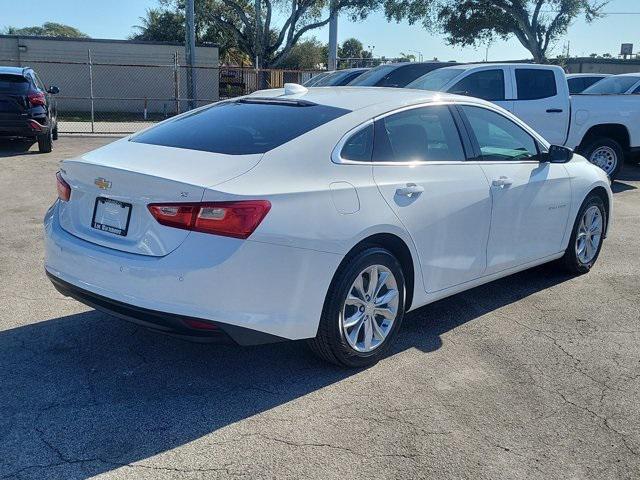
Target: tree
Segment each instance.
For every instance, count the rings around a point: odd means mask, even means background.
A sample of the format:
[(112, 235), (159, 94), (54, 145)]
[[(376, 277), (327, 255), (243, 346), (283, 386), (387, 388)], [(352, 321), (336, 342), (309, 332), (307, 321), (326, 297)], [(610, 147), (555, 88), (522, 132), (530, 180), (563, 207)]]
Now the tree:
[[(306, 35), (328, 24), (330, 13), (330, 0), (196, 0), (196, 37), (203, 40), (213, 41), (221, 47), (221, 55), (225, 46), (237, 49), (252, 59), (259, 59), (260, 67), (267, 68), (281, 66), (292, 50)], [(180, 37), (180, 33), (163, 33), (164, 28), (170, 28), (177, 32), (184, 32), (184, 26), (176, 27), (177, 19), (184, 19), (184, 0), (159, 0), (160, 8), (148, 11), (134, 38), (161, 39)], [(381, 0), (335, 0), (333, 9), (348, 14), (352, 20), (362, 20), (380, 5)], [(171, 15), (163, 16), (163, 12), (170, 12)], [(260, 8), (256, 16), (256, 6)]]
[(346, 39), (338, 49), (338, 57), (342, 59), (353, 58), (362, 58), (364, 49), (363, 45), (360, 41), (355, 38)]
[(278, 65), (282, 68), (300, 70), (311, 70), (323, 68), (327, 61), (327, 46), (315, 38), (299, 42), (291, 49), (287, 57)]
[(52, 22), (45, 22), (42, 26), (22, 27), (24, 28), (9, 27), (5, 29), (5, 33), (11, 35), (34, 36), (59, 37), (74, 38), (89, 38), (89, 36), (74, 27), (63, 24)]
[(496, 37), (504, 39), (514, 36), (532, 55), (535, 62), (545, 62), (548, 50), (555, 40), (565, 33), (573, 20), (583, 15), (586, 21), (590, 22), (602, 15), (602, 9), (609, 0), (384, 0), (386, 17), (398, 21), (406, 18), (410, 24), (421, 22), (426, 29), (445, 32), (447, 42), (454, 45), (469, 46), (484, 43)]

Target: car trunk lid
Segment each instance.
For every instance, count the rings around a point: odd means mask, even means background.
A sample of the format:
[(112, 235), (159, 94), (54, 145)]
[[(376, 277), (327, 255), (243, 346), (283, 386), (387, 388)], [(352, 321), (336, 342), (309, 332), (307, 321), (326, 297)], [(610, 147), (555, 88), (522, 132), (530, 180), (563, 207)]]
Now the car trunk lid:
[(60, 202), (59, 217), (62, 228), (80, 238), (102, 246), (130, 253), (151, 256), (164, 256), (177, 248), (189, 235), (188, 231), (162, 225), (152, 216), (146, 205), (153, 203), (200, 202), (207, 187), (220, 183), (243, 174), (259, 162), (262, 155), (233, 156), (129, 142), (126, 138), (76, 159), (63, 162), (61, 172), (64, 179), (71, 187), (71, 199), (67, 202)]

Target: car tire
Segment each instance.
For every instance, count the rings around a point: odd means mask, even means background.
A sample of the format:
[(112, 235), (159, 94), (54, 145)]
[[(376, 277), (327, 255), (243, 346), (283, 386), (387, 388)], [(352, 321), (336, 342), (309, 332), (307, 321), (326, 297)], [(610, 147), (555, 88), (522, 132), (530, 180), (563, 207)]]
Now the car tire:
[(58, 130), (58, 126), (56, 122), (55, 126), (52, 131), (52, 140), (57, 141), (59, 137)]
[[(323, 360), (342, 366), (356, 368), (366, 367), (374, 364), (384, 357), (400, 329), (404, 315), (405, 283), (402, 267), (396, 258), (387, 250), (379, 247), (369, 247), (355, 255), (342, 265), (334, 277), (326, 297), (316, 337), (308, 341), (311, 350)], [(375, 284), (377, 288), (372, 287), (371, 280), (374, 275), (378, 280)], [(349, 328), (356, 317), (361, 319)]]
[[(591, 194), (586, 198), (581, 207), (575, 220), (569, 244), (561, 261), (564, 270), (573, 275), (581, 275), (589, 272), (597, 260), (601, 250), (606, 231), (607, 221), (607, 212), (602, 198), (595, 194)], [(590, 242), (592, 237), (589, 233), (586, 234), (585, 228), (593, 233), (597, 232), (597, 230), (592, 230), (593, 225), (589, 224), (589, 213), (594, 213), (597, 209), (600, 224), (598, 242), (595, 248), (591, 242), (591, 250), (587, 256), (583, 248), (587, 249), (587, 242)], [(579, 236), (583, 236), (583, 241), (578, 241)]]
[(580, 153), (592, 163), (598, 166), (604, 170), (612, 182), (616, 178), (623, 166), (625, 159), (624, 151), (621, 145), (616, 141), (612, 139), (604, 137), (600, 137), (594, 139), (588, 143), (585, 147), (580, 149)]
[(52, 132), (48, 132), (48, 133), (41, 135), (37, 137), (39, 152), (42, 153), (48, 153), (52, 151), (53, 145)]

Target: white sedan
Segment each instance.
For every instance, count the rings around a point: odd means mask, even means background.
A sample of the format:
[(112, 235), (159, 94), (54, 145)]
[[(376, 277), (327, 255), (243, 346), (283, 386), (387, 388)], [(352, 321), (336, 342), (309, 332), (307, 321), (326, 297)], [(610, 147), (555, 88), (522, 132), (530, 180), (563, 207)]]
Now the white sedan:
[(479, 99), (422, 91), (376, 88), (310, 88), (291, 85), (282, 90), (226, 101), (195, 110), (74, 159), (64, 161), (57, 176), (58, 199), (45, 216), (46, 272), (59, 291), (91, 306), (160, 331), (194, 338), (229, 341), (244, 345), (304, 338), (323, 359), (346, 366), (364, 366), (381, 359), (398, 333), (405, 313), (434, 301), (554, 259), (574, 274), (587, 273), (598, 257), (611, 215), (612, 194), (605, 172), (565, 148), (549, 146), (545, 140), (504, 109)]

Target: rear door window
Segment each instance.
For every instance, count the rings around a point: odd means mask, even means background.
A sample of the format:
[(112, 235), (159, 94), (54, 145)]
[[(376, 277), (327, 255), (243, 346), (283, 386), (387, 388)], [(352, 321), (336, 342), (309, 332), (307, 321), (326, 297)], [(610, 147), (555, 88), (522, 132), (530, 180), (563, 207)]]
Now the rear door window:
[(349, 112), (349, 110), (306, 102), (259, 98), (253, 99), (247, 98), (239, 100), (219, 103), (209, 107), (189, 113), (140, 133), (132, 138), (134, 142), (232, 155), (243, 155), (265, 153)]
[(555, 75), (552, 70), (540, 69), (529, 69), (517, 68), (515, 71), (518, 96), (518, 100), (535, 100), (553, 97), (557, 95), (557, 89)]
[(464, 161), (465, 157), (457, 127), (447, 106), (440, 105), (416, 108), (389, 115), (376, 122), (374, 161), (409, 162), (434, 161)]
[(490, 101), (501, 101), (505, 100), (505, 84), (504, 73), (502, 69), (496, 69), (494, 70), (484, 70), (473, 73), (462, 79), (449, 89), (449, 92), (478, 98)]
[(365, 162), (370, 162), (371, 160), (373, 147), (374, 129), (373, 124), (370, 124), (355, 133), (345, 142), (340, 154), (340, 157), (345, 160)]

